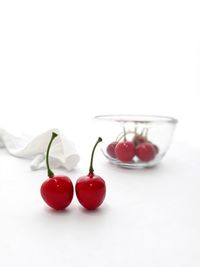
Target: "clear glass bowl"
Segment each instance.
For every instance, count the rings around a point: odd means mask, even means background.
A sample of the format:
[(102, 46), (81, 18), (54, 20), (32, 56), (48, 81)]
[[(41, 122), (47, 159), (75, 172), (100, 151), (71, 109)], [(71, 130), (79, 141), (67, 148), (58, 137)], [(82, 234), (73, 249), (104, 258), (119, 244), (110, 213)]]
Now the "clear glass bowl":
[(103, 139), (101, 147), (104, 156), (112, 163), (125, 168), (144, 168), (153, 166), (160, 162), (168, 150), (171, 143), (174, 132), (177, 122), (177, 120), (171, 117), (140, 115), (100, 115), (95, 117), (96, 122), (98, 122), (96, 126), (98, 133)]

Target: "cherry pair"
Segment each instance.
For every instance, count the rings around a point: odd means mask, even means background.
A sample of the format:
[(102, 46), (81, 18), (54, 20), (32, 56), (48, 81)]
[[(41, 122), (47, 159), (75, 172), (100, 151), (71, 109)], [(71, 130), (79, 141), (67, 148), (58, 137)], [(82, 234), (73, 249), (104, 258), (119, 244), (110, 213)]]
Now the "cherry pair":
[[(67, 176), (60, 175), (56, 177), (50, 168), (49, 163), (49, 153), (51, 145), (53, 141), (58, 135), (53, 132), (52, 137), (48, 146), (47, 151), (46, 158), (46, 162), (48, 173), (49, 179), (43, 182), (40, 190), (43, 200), (52, 208), (57, 210), (61, 210), (66, 208), (71, 202), (73, 198), (74, 192), (74, 188), (71, 179)], [(88, 175), (81, 177), (76, 181), (75, 188), (76, 195), (81, 205), (86, 209), (93, 210), (97, 208), (101, 205), (104, 200), (106, 192), (106, 188), (105, 181), (101, 177), (94, 174), (93, 163), (94, 154), (97, 144), (103, 140), (99, 137), (92, 151), (90, 166)]]

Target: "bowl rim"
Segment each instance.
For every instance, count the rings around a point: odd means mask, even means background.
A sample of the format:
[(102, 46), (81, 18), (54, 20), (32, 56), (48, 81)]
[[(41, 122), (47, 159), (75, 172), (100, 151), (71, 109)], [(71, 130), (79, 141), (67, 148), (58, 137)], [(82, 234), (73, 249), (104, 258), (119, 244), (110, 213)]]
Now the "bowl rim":
[(170, 116), (156, 115), (152, 115), (134, 114), (107, 114), (103, 115), (96, 115), (94, 118), (94, 119), (119, 122), (125, 123), (125, 122), (144, 123), (168, 123), (177, 124), (178, 122), (179, 121), (175, 118)]

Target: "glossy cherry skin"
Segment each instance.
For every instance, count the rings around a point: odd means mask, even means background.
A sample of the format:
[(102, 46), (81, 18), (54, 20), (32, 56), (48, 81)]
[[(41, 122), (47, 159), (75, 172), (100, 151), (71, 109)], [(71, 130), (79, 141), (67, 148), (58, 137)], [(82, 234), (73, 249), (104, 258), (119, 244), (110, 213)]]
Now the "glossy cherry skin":
[(108, 155), (112, 157), (112, 158), (116, 158), (115, 149), (115, 148), (117, 144), (117, 142), (114, 142), (110, 143), (107, 147), (107, 151)]
[(61, 210), (66, 208), (71, 202), (73, 197), (73, 191), (74, 193), (73, 185), (69, 177), (65, 176), (54, 176), (52, 177), (51, 177), (45, 181), (43, 183), (40, 190), (43, 200), (52, 208), (57, 210)]
[(159, 147), (153, 143), (149, 141), (147, 142), (151, 144), (154, 146), (156, 153), (157, 155), (159, 152)]
[(138, 158), (142, 161), (146, 162), (150, 161), (154, 159), (156, 154), (156, 150), (153, 144), (149, 143), (146, 142), (146, 143), (139, 144), (136, 148), (136, 154)]
[(123, 162), (128, 162), (132, 160), (135, 155), (135, 146), (132, 142), (128, 141), (122, 141), (124, 142), (120, 142), (116, 145), (115, 149), (115, 153), (117, 158), (118, 159)]
[(86, 176), (80, 177), (77, 181), (75, 187), (76, 194), (79, 201), (81, 205), (85, 208), (89, 210), (93, 210), (99, 207), (103, 202), (105, 198), (106, 192), (106, 186), (105, 182), (101, 177), (91, 173)]

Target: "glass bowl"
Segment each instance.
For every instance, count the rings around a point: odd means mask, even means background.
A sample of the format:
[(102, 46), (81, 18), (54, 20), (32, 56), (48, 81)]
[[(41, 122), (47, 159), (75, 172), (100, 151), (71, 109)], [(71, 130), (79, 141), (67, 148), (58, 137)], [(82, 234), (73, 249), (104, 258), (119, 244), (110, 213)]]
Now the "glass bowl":
[(127, 168), (142, 168), (151, 167), (159, 163), (169, 149), (177, 122), (177, 120), (171, 117), (142, 115), (100, 115), (95, 117), (96, 123), (98, 121), (96, 129), (103, 139), (101, 149), (105, 157), (112, 163), (119, 166)]

